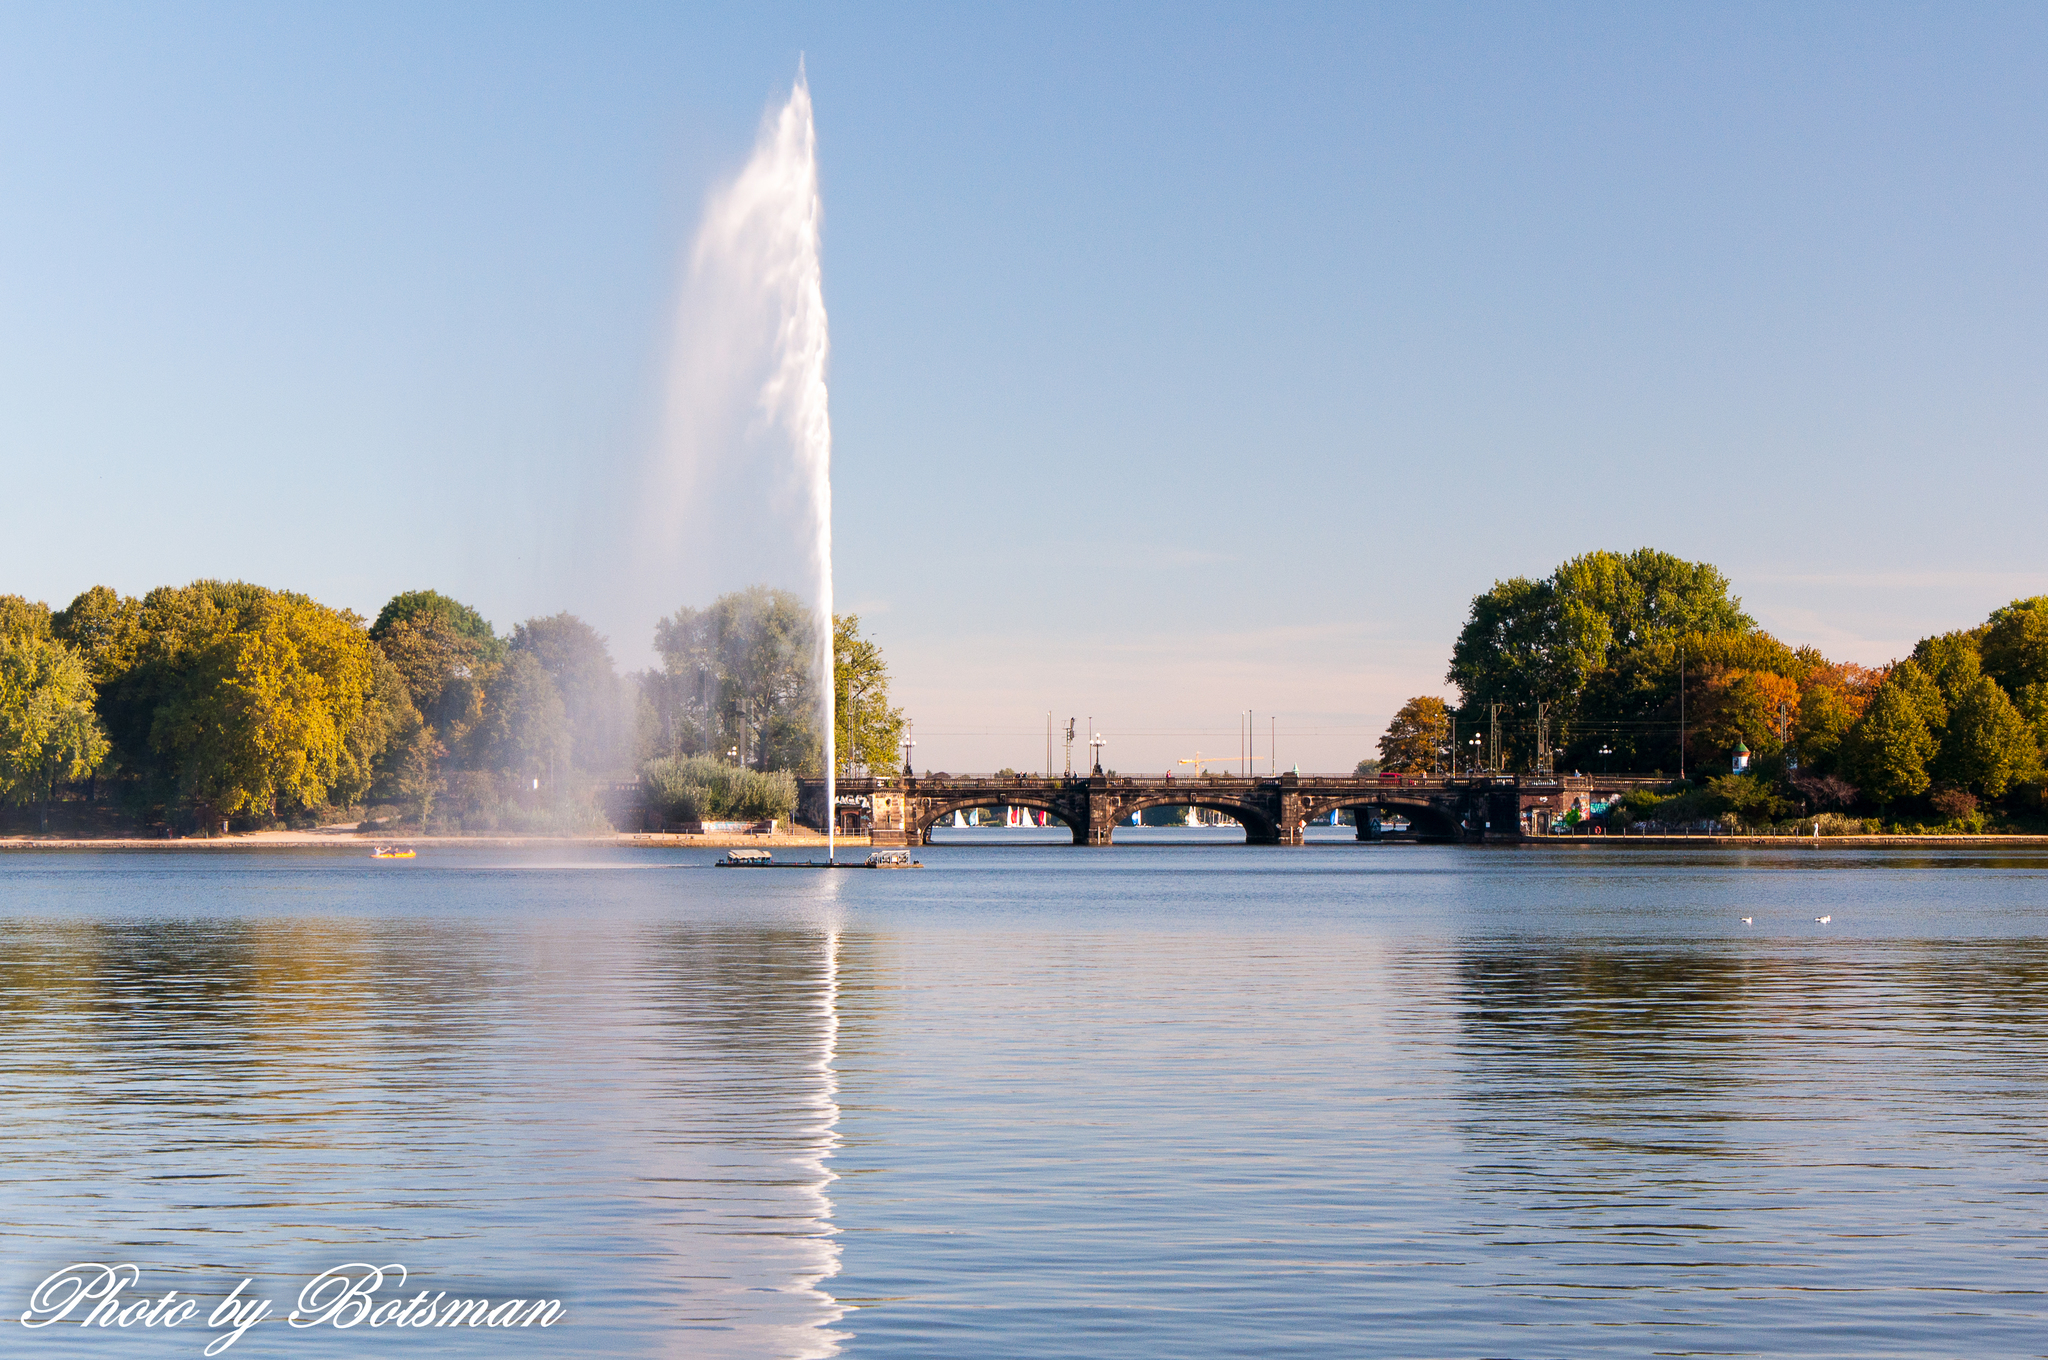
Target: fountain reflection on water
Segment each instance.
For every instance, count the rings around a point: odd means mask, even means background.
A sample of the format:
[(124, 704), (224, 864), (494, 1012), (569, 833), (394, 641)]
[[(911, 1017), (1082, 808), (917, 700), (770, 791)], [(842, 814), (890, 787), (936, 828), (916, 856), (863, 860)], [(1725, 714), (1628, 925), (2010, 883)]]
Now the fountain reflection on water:
[[(1629, 852), (1603, 857), (1348, 844), (1301, 847), (930, 847), (923, 874), (734, 874), (678, 851), (498, 852), (446, 848), (406, 870), (323, 856), (0, 856), (0, 1251), (18, 1291), (43, 1268), (117, 1252), (204, 1279), (268, 1270), (266, 1283), (376, 1252), (449, 1280), (564, 1296), (573, 1325), (548, 1337), (549, 1356), (995, 1355), (1028, 1357), (1766, 1354), (2035, 1355), (2048, 1320), (2039, 1200), (2048, 1183), (2048, 856)], [(190, 1355), (190, 1340), (41, 1334), (32, 1353)], [(302, 1335), (279, 1353), (357, 1354), (361, 1338)]]
[[(214, 1294), (246, 1275), (286, 1308), (305, 1278), (347, 1260), (399, 1261), (432, 1289), (565, 1299), (572, 1327), (546, 1353), (814, 1357), (838, 1353), (843, 1309), (824, 1287), (841, 1267), (830, 1190), (839, 1116), (836, 1072), (842, 938), (833, 904), (839, 875), (808, 876), (784, 919), (665, 918), (676, 876), (569, 869), (413, 871), (401, 882), (318, 857), (289, 866), (181, 862), (147, 885), (118, 857), (101, 876), (64, 861), (52, 917), (10, 920), (0, 944), (0, 1098), (10, 1112), (0, 1167), (0, 1257), (17, 1292), (70, 1261), (133, 1260), (157, 1288)], [(62, 1327), (34, 1335), (38, 1355), (103, 1355), (107, 1339)], [(124, 1355), (196, 1354), (190, 1335), (122, 1335)], [(361, 1337), (295, 1332), (292, 1353), (354, 1354)], [(436, 1337), (433, 1353), (504, 1354), (503, 1339)], [(12, 900), (52, 903), (13, 872)], [(122, 904), (118, 919), (93, 914), (112, 886)], [(590, 906), (602, 902), (607, 924), (591, 929)]]

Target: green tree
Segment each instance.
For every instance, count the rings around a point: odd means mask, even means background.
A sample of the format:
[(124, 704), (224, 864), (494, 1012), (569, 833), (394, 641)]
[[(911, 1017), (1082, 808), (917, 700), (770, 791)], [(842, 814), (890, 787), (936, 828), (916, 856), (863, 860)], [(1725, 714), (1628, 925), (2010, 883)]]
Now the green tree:
[(1905, 696), (1929, 731), (1938, 737), (1948, 721), (1948, 705), (1932, 678), (1910, 659), (1892, 666), (1883, 684), (1894, 687)]
[(319, 806), (345, 772), (347, 736), (360, 717), (374, 677), (369, 641), (357, 616), (327, 609), (305, 597), (232, 583), (201, 582), (186, 590), (198, 596), (194, 630), (175, 640), (183, 665), (151, 724), (151, 746), (174, 764), (180, 795), (206, 815), (272, 815)]
[(740, 762), (764, 771), (777, 769), (818, 770), (822, 748), (815, 677), (821, 657), (814, 616), (801, 599), (789, 592), (756, 586), (722, 596), (706, 609), (683, 608), (657, 625), (655, 643), (665, 662), (665, 683), (654, 693), (670, 707), (664, 718), (680, 752), (720, 754), (737, 749)]
[(396, 625), (407, 622), (421, 627), (431, 620), (445, 631), (472, 643), (471, 654), (481, 663), (494, 663), (502, 657), (506, 644), (496, 634), (491, 624), (473, 608), (433, 590), (402, 592), (386, 603), (369, 630), (372, 638), (380, 640)]
[(552, 785), (560, 770), (568, 765), (570, 746), (566, 708), (547, 671), (530, 651), (515, 651), (493, 673), (486, 689), (482, 720), (474, 733), (474, 765), (516, 782), (538, 780)]
[(436, 733), (436, 737), (452, 749), (462, 744), (483, 714), (483, 688), (498, 664), (496, 641), (483, 642), (450, 626), (445, 619), (430, 613), (411, 618), (401, 618), (375, 637), (376, 644), (399, 673), (411, 702)]
[(5, 594), (0, 596), (0, 637), (48, 637), (52, 635), (51, 612), (47, 604), (31, 601), (19, 595)]
[(1390, 771), (1421, 773), (1439, 767), (1442, 762), (1441, 752), (1450, 740), (1450, 722), (1447, 706), (1442, 699), (1431, 696), (1416, 696), (1405, 703), (1392, 719), (1378, 743), (1380, 767)]
[(2048, 683), (2035, 683), (2024, 686), (2012, 696), (2016, 707), (2029, 724), (2044, 760), (2048, 760)]
[[(1683, 717), (1687, 738), (1687, 759), (1694, 765), (1724, 757), (1742, 735), (1713, 730), (1714, 709), (1728, 687), (1745, 674), (1782, 677), (1796, 683), (1826, 667), (1825, 659), (1811, 649), (1794, 649), (1765, 631), (1698, 632), (1642, 641), (1613, 656), (1608, 666), (1594, 674), (1572, 705), (1555, 713), (1553, 734), (1566, 767), (1592, 767), (1600, 745), (1612, 745), (1614, 768), (1643, 770), (1676, 768), (1679, 759), (1678, 740)], [(1774, 693), (1767, 717), (1756, 717), (1756, 724), (1777, 724)]]
[(1922, 639), (1916, 646), (1912, 655), (1913, 662), (1934, 684), (1941, 696), (1945, 707), (1954, 704), (1959, 696), (1973, 687), (1982, 673), (1978, 640), (1973, 634), (1959, 631)]
[(1559, 608), (1562, 640), (1573, 655), (1570, 667), (1585, 675), (1606, 665), (1612, 653), (1687, 635), (1748, 632), (1756, 625), (1729, 593), (1729, 580), (1711, 564), (1688, 562), (1667, 553), (1645, 548), (1628, 554), (1593, 552), (1563, 563), (1553, 575)]
[(1466, 624), (1454, 645), (1448, 679), (1460, 688), (1466, 708), (1497, 702), (1519, 706), (1532, 699), (1557, 699), (1576, 683), (1557, 654), (1558, 604), (1554, 582), (1515, 578), (1496, 582), (1490, 590), (1474, 598)]
[(2030, 685), (2048, 685), (2048, 595), (2018, 600), (1993, 612), (1981, 630), (1982, 668), (2013, 697)]
[(146, 803), (191, 805), (207, 822), (220, 815), (296, 813), (319, 805), (345, 780), (362, 781), (359, 758), (348, 750), (375, 680), (370, 642), (357, 615), (325, 608), (304, 596), (238, 583), (203, 581), (149, 592), (135, 614), (131, 661), (101, 689), (100, 711), (125, 766), (136, 772)]
[(512, 654), (530, 654), (546, 672), (563, 704), (569, 739), (570, 763), (588, 773), (609, 773), (625, 763), (626, 696), (614, 668), (606, 638), (581, 619), (564, 611), (552, 616), (532, 618), (516, 626), (510, 646)]
[(2048, 762), (2048, 595), (2016, 600), (1992, 613), (1977, 633), (1984, 672), (2000, 685), (2027, 721), (2042, 759)]
[(411, 700), (400, 672), (379, 647), (372, 645), (367, 652), (372, 677), (360, 714), (344, 736), (342, 756), (329, 797), (333, 802), (349, 807), (368, 795), (377, 783), (380, 761), (387, 751), (396, 751), (425, 727)]
[(436, 779), (443, 783), (449, 753), (474, 751), (473, 733), (485, 717), (485, 689), (507, 654), (508, 646), (479, 611), (439, 592), (425, 590), (400, 593), (385, 604), (369, 634), (402, 677), (408, 699), (426, 727), (424, 734), (405, 728), (402, 737), (389, 750), (378, 778), (387, 786), (396, 773), (394, 762), (404, 762), (412, 772), (404, 781), (413, 792), (397, 801), (422, 807), (433, 799), (419, 787), (419, 763), (428, 752), (435, 752)]
[(444, 787), (440, 765), (448, 753), (430, 726), (420, 719), (414, 709), (413, 720), (394, 735), (377, 765), (371, 796), (398, 806), (407, 819), (425, 825)]
[(1768, 824), (1787, 816), (1795, 806), (1778, 779), (1758, 774), (1729, 774), (1709, 779), (1706, 791), (1723, 812), (1733, 814), (1740, 822), (1752, 825)]
[[(1536, 703), (1547, 705), (1553, 745), (1573, 749), (1581, 763), (1602, 740), (1623, 737), (1623, 759), (1643, 766), (1653, 758), (1634, 738), (1665, 725), (1657, 715), (1668, 698), (1675, 710), (1680, 645), (1687, 639), (1748, 633), (1755, 628), (1717, 568), (1646, 548), (1627, 554), (1600, 551), (1569, 560), (1540, 582), (1516, 577), (1475, 598), (1454, 648), (1447, 678), (1461, 690), (1460, 712), (1480, 722), (1495, 703), (1520, 716), (1507, 735), (1513, 763), (1526, 761), (1534, 749)], [(1669, 664), (1625, 667), (1628, 657), (1652, 657), (1659, 648)]]
[(1854, 665), (1817, 667), (1801, 690), (1797, 722), (1794, 729), (1794, 743), (1801, 765), (1812, 776), (1831, 776), (1839, 767), (1841, 747), (1846, 735), (1866, 709), (1876, 683), (1872, 673)]
[(890, 704), (888, 669), (877, 644), (861, 635), (858, 615), (834, 616), (836, 751), (841, 767), (864, 766), (875, 772), (893, 769), (905, 722), (902, 711)]
[(2011, 786), (2036, 774), (2040, 768), (2040, 753), (2031, 725), (2002, 689), (1991, 677), (1980, 675), (1959, 690), (1947, 712), (1947, 721), (1931, 774), (1993, 799), (2003, 796)]
[(135, 663), (140, 642), (141, 600), (122, 596), (107, 586), (95, 586), (78, 596), (52, 619), (53, 634), (72, 648), (86, 664), (96, 684), (103, 684), (126, 671)]
[(1795, 741), (1802, 764), (1823, 774), (1835, 768), (1843, 739), (1860, 715), (1840, 690), (1827, 686), (1812, 686), (1801, 695)]
[(1895, 666), (1843, 743), (1843, 763), (1848, 774), (1866, 796), (1883, 806), (1927, 790), (1931, 781), (1926, 767), (1938, 752), (1938, 743), (1928, 720), (1930, 713), (1947, 717), (1932, 683), (1910, 659)]
[(40, 799), (43, 806), (42, 828), (47, 830), (48, 804), (57, 783), (80, 779), (97, 769), (109, 749), (93, 707), (94, 689), (84, 663), (62, 643), (46, 635), (19, 632), (0, 636), (0, 799), (17, 805)]

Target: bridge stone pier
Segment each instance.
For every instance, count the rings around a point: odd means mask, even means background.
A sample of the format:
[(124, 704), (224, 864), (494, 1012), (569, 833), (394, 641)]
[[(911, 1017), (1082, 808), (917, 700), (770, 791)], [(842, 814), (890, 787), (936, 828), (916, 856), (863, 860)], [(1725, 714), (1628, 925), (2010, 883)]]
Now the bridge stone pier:
[[(1044, 811), (1071, 830), (1074, 845), (1110, 845), (1116, 827), (1150, 807), (1173, 806), (1213, 809), (1243, 824), (1249, 844), (1300, 845), (1305, 826), (1341, 809), (1355, 812), (1359, 840), (1374, 839), (1386, 813), (1405, 817), (1419, 840), (1435, 842), (1511, 841), (1545, 833), (1573, 807), (1586, 815), (1594, 804), (1637, 786), (1662, 786), (1664, 777), (1610, 776), (1481, 776), (1450, 778), (1407, 775), (1315, 776), (1289, 773), (1276, 776), (1108, 776), (1054, 778), (1026, 775), (907, 775), (841, 779), (837, 786), (841, 824), (854, 820), (868, 829), (875, 846), (929, 844), (931, 828), (954, 813), (972, 808), (1024, 808)], [(799, 822), (822, 830), (825, 824), (823, 780), (800, 781)]]

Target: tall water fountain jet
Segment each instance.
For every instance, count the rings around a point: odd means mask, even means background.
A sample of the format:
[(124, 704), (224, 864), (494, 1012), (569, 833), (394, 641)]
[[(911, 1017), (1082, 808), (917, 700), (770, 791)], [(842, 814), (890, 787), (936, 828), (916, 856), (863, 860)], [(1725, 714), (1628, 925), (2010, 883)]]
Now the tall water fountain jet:
[(669, 488), (655, 503), (686, 509), (660, 527), (700, 553), (715, 544), (719, 560), (698, 565), (712, 576), (740, 566), (753, 580), (783, 573), (785, 545), (796, 545), (815, 610), (829, 855), (836, 855), (836, 727), (834, 670), (830, 419), (825, 376), (829, 345), (820, 256), (821, 209), (812, 105), (802, 63), (788, 101), (765, 120), (751, 158), (737, 177), (711, 197), (691, 253), (671, 386)]

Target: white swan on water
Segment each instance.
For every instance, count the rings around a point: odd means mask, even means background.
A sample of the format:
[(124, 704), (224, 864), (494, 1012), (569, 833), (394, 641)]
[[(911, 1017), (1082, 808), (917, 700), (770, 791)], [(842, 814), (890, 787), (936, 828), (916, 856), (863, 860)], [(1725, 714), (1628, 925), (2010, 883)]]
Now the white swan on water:
[(1753, 916), (1746, 916), (1742, 918), (1740, 918), (1743, 924), (1753, 924)]
[(1831, 914), (1817, 917), (1815, 919), (1818, 923), (1825, 924), (1831, 923)]

